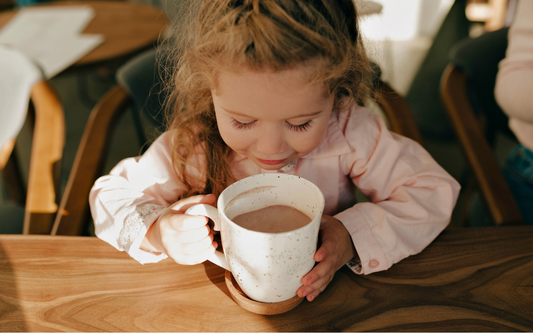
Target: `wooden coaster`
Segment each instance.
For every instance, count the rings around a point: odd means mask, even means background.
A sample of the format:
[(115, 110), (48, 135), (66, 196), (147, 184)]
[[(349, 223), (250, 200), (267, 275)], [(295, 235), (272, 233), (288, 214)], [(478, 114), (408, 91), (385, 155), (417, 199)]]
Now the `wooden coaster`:
[(246, 310), (255, 313), (265, 315), (271, 315), (280, 314), (291, 310), (300, 304), (304, 299), (297, 296), (281, 302), (271, 303), (265, 303), (256, 301), (249, 298), (242, 290), (235, 280), (230, 271), (225, 271), (225, 278), (226, 284), (234, 301)]

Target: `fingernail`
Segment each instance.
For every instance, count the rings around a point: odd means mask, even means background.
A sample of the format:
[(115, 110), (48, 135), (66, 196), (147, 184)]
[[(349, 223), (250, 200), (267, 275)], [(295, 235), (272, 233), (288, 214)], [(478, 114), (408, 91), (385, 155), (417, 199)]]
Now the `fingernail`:
[(309, 295), (307, 298), (309, 302), (312, 302), (313, 301), (315, 297), (313, 295)]

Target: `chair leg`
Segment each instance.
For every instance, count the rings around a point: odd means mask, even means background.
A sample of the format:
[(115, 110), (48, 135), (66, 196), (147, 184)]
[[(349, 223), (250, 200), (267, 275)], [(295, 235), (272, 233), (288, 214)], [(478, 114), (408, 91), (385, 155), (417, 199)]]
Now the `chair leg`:
[(474, 194), (476, 190), (476, 185), (475, 180), (472, 175), (470, 171), (467, 171), (468, 176), (467, 177), (466, 183), (463, 189), (464, 193), (463, 205), (460, 210), (460, 214), (458, 219), (459, 227), (464, 228), (462, 227), (467, 227), (469, 219), (469, 210), (472, 200)]
[(8, 194), (9, 201), (17, 205), (24, 206), (25, 204), (26, 193), (24, 184), (20, 170), (20, 165), (15, 153), (13, 153), (10, 158), (9, 158), (3, 171), (4, 181)]

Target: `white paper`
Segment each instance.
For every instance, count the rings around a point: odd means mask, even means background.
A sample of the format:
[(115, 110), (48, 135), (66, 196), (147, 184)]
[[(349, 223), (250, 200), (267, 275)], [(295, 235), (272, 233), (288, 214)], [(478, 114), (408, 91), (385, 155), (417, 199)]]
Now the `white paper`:
[(18, 49), (34, 60), (41, 68), (46, 78), (51, 78), (74, 63), (105, 40), (102, 35), (90, 35), (81, 33), (94, 16), (94, 10), (88, 6), (66, 6), (64, 7), (46, 7), (22, 8), (0, 31), (0, 43)]
[(7, 141), (16, 137), (21, 128), (26, 117), (31, 88), (42, 78), (42, 73), (26, 55), (16, 50), (5, 47), (0, 45), (0, 146), (1, 149)]
[(50, 78), (56, 75), (74, 63), (104, 41), (102, 35), (92, 35), (86, 34), (74, 36), (66, 35), (60, 39), (56, 38), (52, 39), (36, 39), (30, 44), (18, 44), (16, 47), (35, 61), (37, 65), (41, 68), (46, 78)]

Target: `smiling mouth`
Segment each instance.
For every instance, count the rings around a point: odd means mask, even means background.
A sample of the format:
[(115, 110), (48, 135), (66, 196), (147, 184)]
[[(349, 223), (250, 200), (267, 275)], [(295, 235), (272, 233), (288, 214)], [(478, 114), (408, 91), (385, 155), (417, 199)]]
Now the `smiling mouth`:
[(277, 165), (282, 163), (286, 161), (288, 159), (276, 160), (265, 160), (257, 158), (256, 159), (261, 163), (267, 165)]

